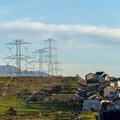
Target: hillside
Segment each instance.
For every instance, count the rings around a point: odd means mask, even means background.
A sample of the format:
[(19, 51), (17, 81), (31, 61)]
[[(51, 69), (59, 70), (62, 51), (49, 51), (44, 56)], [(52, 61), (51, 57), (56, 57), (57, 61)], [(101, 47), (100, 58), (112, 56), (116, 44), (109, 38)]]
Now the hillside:
[[(75, 94), (78, 89), (78, 84), (79, 86), (80, 81), (84, 81), (78, 76), (75, 77), (23, 77), (19, 78), (13, 77), (14, 78), (8, 77), (0, 77), (0, 90), (1, 88), (0, 95), (0, 106), (1, 104), (0, 110), (0, 114), (1, 118), (6, 118), (5, 115), (5, 111), (12, 107), (13, 108), (17, 111), (19, 119), (26, 119), (37, 120), (54, 120), (57, 118), (61, 119), (62, 118), (67, 118), (65, 119), (74, 118), (76, 113), (80, 108), (78, 107), (80, 103), (79, 102), (76, 97)], [(10, 118), (13, 117), (16, 119), (16, 116), (10, 116)], [(70, 112), (73, 111), (75, 112)]]

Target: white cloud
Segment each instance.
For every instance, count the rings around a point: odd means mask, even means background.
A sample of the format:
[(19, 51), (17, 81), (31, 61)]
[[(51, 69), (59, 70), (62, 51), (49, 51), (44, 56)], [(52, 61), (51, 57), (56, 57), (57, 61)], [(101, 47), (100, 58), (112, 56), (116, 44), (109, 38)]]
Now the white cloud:
[(101, 26), (99, 27), (100, 26), (84, 25), (71, 25), (59, 24), (61, 25), (53, 24), (46, 24), (39, 22), (33, 22), (27, 21), (30, 19), (26, 18), (28, 19), (23, 20), (25, 19), (18, 21), (14, 21), (10, 22), (0, 23), (0, 29), (7, 30), (15, 30), (13, 29), (22, 30), (20, 29), (28, 31), (32, 30), (37, 32), (39, 30), (43, 30), (43, 31), (52, 33), (57, 32), (68, 32), (72, 33), (73, 32), (82, 33), (89, 34), (93, 34), (109, 37), (120, 37), (120, 28), (109, 28)]
[[(120, 28), (110, 28), (101, 26), (85, 25), (71, 25), (59, 24), (61, 25), (55, 24), (46, 24), (39, 22), (30, 22), (28, 18), (26, 19), (15, 21), (0, 23), (0, 35), (3, 36), (5, 35), (10, 36), (23, 36), (21, 37), (30, 36), (36, 36), (43, 39), (50, 38), (61, 40), (66, 40), (66, 44), (67, 46), (76, 45), (76, 47), (80, 47), (79, 43), (83, 46), (91, 48), (99, 48), (97, 44), (107, 44), (105, 43), (113, 44), (113, 43), (117, 45), (120, 44)], [(77, 39), (77, 43), (76, 41)]]

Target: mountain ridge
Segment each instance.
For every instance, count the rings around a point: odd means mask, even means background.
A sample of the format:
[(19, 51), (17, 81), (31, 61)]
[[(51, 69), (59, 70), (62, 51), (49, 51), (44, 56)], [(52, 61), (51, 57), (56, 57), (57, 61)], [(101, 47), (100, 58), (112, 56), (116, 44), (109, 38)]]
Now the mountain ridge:
[[(0, 65), (0, 76), (4, 76), (2, 77), (7, 76), (16, 76), (16, 74), (17, 68), (15, 66), (9, 65)], [(21, 76), (48, 76), (49, 74), (45, 72), (34, 71), (30, 70), (32, 71), (25, 71), (25, 70), (21, 72)]]

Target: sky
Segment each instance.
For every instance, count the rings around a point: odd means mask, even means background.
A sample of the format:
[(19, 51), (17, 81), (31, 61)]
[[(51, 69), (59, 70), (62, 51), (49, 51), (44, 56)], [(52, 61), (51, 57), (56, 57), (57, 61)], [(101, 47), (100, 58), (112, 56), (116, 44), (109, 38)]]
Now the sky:
[(3, 59), (3, 58), (12, 54), (12, 51), (10, 51), (6, 48), (5, 44), (10, 42), (16, 39), (24, 39), (24, 41), (32, 43), (30, 48), (30, 52), (31, 52), (42, 47), (42, 42), (47, 39), (51, 38), (57, 41), (56, 47), (58, 48), (58, 58), (61, 64), (62, 74), (66, 76), (74, 76), (78, 74), (84, 78), (86, 74), (91, 72), (94, 73), (98, 71), (104, 71), (111, 76), (120, 77), (120, 13), (119, 15), (120, 9), (120, 0), (18, 0), (20, 1), (14, 0), (5, 0), (0, 2), (0, 61), (0, 65), (6, 64)]

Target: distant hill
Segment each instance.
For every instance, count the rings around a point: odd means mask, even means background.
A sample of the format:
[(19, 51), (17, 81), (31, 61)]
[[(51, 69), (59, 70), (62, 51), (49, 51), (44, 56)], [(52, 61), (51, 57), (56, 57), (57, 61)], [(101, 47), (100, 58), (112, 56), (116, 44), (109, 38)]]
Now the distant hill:
[[(15, 66), (7, 65), (0, 65), (0, 76), (16, 76), (16, 74), (17, 68)], [(39, 73), (39, 71), (22, 71), (21, 74), (21, 76), (48, 76), (48, 73), (42, 72)]]

